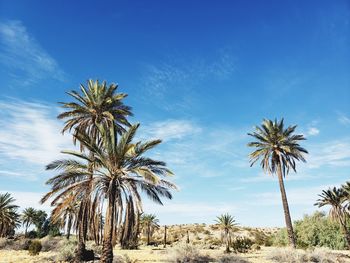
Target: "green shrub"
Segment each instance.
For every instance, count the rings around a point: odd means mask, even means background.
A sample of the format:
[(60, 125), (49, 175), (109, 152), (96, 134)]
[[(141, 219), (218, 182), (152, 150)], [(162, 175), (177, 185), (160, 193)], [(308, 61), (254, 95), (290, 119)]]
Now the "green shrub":
[(38, 255), (42, 248), (42, 245), (40, 241), (36, 240), (35, 240), (31, 242), (28, 249), (30, 255), (33, 256)]
[(301, 248), (309, 248), (318, 246), (321, 247), (327, 247), (333, 249), (345, 249), (346, 245), (344, 237), (340, 228), (339, 224), (330, 220), (324, 213), (316, 212), (310, 216), (309, 215), (305, 215), (302, 220), (295, 221), (295, 232), (297, 239), (297, 246)]
[(287, 231), (286, 228), (281, 228), (277, 233), (273, 235), (272, 240), (272, 245), (275, 246), (279, 247), (283, 246), (287, 246), (289, 244)]
[[(340, 228), (339, 224), (330, 220), (324, 213), (316, 212), (311, 215), (306, 215), (300, 220), (294, 222), (294, 229), (297, 241), (297, 247), (300, 248), (326, 247), (339, 250), (346, 249), (346, 243), (344, 237)], [(285, 228), (283, 228), (274, 235), (273, 240), (273, 246), (285, 246), (289, 245), (287, 232)]]
[(235, 252), (243, 253), (247, 253), (251, 248), (253, 244), (253, 241), (251, 239), (244, 237), (237, 237), (232, 243), (231, 245)]

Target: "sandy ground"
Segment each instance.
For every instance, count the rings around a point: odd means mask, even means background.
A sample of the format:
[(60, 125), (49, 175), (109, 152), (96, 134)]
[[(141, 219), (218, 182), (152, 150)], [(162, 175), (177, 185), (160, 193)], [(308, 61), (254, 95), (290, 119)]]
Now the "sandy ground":
[[(168, 262), (169, 256), (171, 252), (171, 248), (164, 249), (160, 248), (142, 247), (138, 250), (124, 250), (114, 249), (114, 255), (128, 255), (130, 259), (137, 260), (136, 262), (151, 262), (164, 263)], [(0, 263), (35, 263), (54, 262), (53, 259), (56, 253), (52, 252), (42, 252), (37, 256), (32, 256), (28, 255), (28, 251), (0, 250)], [(264, 247), (259, 251), (252, 252), (245, 254), (239, 254), (239, 256), (248, 261), (252, 263), (276, 263), (275, 261), (267, 260), (266, 258), (271, 252), (275, 248), (271, 247)], [(223, 249), (219, 250), (211, 250), (201, 250), (202, 254), (208, 255), (214, 258), (217, 258), (223, 255)], [(350, 255), (349, 251), (345, 252), (336, 252), (338, 253), (342, 253)]]

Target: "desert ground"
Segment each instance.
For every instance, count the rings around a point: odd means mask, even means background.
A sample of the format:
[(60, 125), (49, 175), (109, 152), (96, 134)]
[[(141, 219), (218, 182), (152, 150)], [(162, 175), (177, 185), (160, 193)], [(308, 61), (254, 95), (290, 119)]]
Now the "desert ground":
[[(171, 247), (165, 248), (167, 249), (141, 246), (139, 250), (125, 250), (115, 249), (113, 254), (122, 256), (127, 255), (130, 260), (129, 262), (155, 262), (164, 263), (171, 262), (172, 249)], [(0, 250), (0, 263), (28, 263), (51, 262), (58, 262), (54, 259), (57, 252), (42, 252), (37, 256), (30, 256), (27, 251), (23, 250), (19, 251), (9, 250)], [(261, 263), (275, 263), (278, 261), (268, 259), (273, 252), (278, 248), (272, 247), (262, 247), (261, 250), (247, 253), (243, 253), (233, 254), (245, 260), (240, 262)], [(345, 263), (350, 261), (350, 251), (333, 251), (334, 255), (334, 262)], [(207, 255), (213, 258), (218, 258), (224, 255), (223, 248), (214, 250), (208, 249), (199, 250), (202, 254)], [(329, 262), (328, 260), (323, 262)]]

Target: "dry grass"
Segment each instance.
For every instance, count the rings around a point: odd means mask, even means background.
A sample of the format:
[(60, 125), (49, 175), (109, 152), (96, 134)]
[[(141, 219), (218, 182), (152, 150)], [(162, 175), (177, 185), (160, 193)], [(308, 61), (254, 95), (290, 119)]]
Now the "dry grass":
[[(318, 263), (343, 263), (350, 262), (350, 251), (333, 251), (325, 249), (317, 249), (310, 251), (284, 249), (273, 247), (261, 247), (261, 250), (254, 251), (244, 254), (232, 254), (228, 255), (223, 253), (225, 247), (218, 247), (218, 249), (207, 249), (202, 246), (187, 250), (189, 256), (196, 258), (201, 257), (205, 259), (210, 259), (210, 261), (201, 261), (199, 262), (243, 263), (270, 263), (283, 262), (287, 263), (291, 262), (296, 263), (311, 262)], [(69, 243), (62, 239), (59, 243), (49, 240), (43, 240), (52, 246), (52, 250), (48, 245), (48, 252), (42, 252), (37, 256), (29, 256), (28, 251), (22, 250), (16, 251), (12, 249), (0, 249), (0, 263), (13, 263), (18, 262), (22, 263), (47, 262), (60, 262), (66, 258), (69, 258), (75, 247), (74, 241)], [(168, 246), (165, 250), (162, 246), (156, 247), (141, 246), (139, 250), (123, 250), (116, 248), (113, 254), (123, 260), (118, 262), (139, 263), (145, 262), (154, 263), (158, 263), (181, 262), (181, 257), (184, 253), (181, 250), (181, 245), (173, 246)], [(175, 260), (180, 258), (180, 262)], [(177, 256), (174, 258), (174, 252)]]

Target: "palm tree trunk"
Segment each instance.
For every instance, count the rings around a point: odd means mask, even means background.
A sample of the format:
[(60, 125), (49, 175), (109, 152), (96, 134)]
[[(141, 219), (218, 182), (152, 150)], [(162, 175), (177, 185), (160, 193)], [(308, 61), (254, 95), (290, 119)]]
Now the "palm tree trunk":
[(284, 185), (282, 170), (282, 166), (281, 162), (279, 162), (278, 167), (278, 174), (279, 184), (282, 200), (283, 207), (284, 211), (285, 220), (287, 229), (290, 246), (291, 244), (293, 248), (296, 248), (296, 241), (294, 233), (291, 219), (288, 202), (286, 193)]
[(345, 215), (342, 213), (338, 211), (338, 214), (337, 212), (339, 219), (340, 223), (344, 236), (345, 239), (347, 243), (348, 249), (350, 249), (350, 233), (347, 227), (347, 224), (346, 215)]
[(113, 248), (112, 243), (114, 227), (115, 205), (116, 204), (115, 199), (116, 194), (115, 191), (116, 191), (114, 182), (112, 187), (110, 191), (110, 195), (108, 201), (108, 206), (106, 212), (106, 219), (104, 231), (104, 236), (103, 240), (102, 253), (100, 261), (102, 263), (112, 263), (113, 261)]
[(84, 229), (83, 224), (80, 223), (78, 227), (78, 232), (79, 230), (78, 237), (78, 244), (75, 253), (75, 258), (74, 262), (76, 262), (76, 263), (84, 261), (84, 257), (86, 250), (84, 239), (82, 238), (84, 234), (83, 235)]
[(72, 223), (72, 217), (70, 214), (68, 217), (67, 228), (67, 232), (66, 237), (69, 241), (70, 235), (70, 234)]
[(225, 230), (226, 242), (226, 253), (230, 253), (230, 249), (229, 238), (229, 234), (227, 230)]
[(150, 231), (151, 233), (150, 227), (150, 223), (148, 223), (147, 236), (147, 245), (150, 245)]
[(27, 237), (27, 231), (29, 223), (28, 221), (26, 224), (25, 233), (25, 237)]
[(167, 227), (165, 224), (164, 229), (164, 246), (162, 247), (166, 248), (167, 238)]

